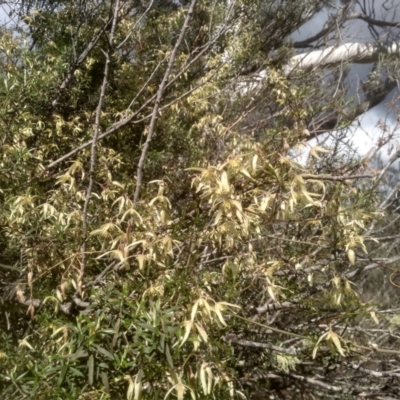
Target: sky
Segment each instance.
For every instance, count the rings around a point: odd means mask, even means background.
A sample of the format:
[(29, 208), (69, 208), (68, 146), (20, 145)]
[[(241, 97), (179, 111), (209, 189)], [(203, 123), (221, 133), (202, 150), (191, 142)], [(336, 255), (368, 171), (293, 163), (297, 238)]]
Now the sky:
[(6, 24), (10, 22), (10, 17), (8, 14), (9, 10), (7, 6), (3, 4), (1, 4), (0, 7), (0, 24), (2, 25)]

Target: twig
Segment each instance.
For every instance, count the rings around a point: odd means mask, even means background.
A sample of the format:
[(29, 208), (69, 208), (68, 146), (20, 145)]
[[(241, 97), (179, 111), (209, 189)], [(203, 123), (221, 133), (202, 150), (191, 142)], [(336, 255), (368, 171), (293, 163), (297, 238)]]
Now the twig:
[(20, 272), (20, 269), (16, 267), (11, 266), (0, 263), (0, 268), (9, 269), (7, 270), (12, 270)]
[(247, 340), (239, 339), (236, 338), (236, 335), (232, 334), (229, 334), (225, 336), (225, 338), (228, 342), (236, 344), (245, 347), (251, 347), (255, 348), (266, 349), (275, 351), (291, 355), (296, 355), (297, 351), (294, 349), (287, 348), (287, 349), (280, 347), (274, 345), (270, 343), (264, 343)]
[(325, 174), (320, 175), (302, 174), (301, 177), (307, 179), (321, 180), (334, 181), (344, 181), (354, 179), (370, 178), (374, 178), (376, 176), (374, 175), (357, 175), (341, 176), (337, 176), (323, 175)]
[(384, 168), (381, 170), (379, 174), (378, 174), (373, 186), (375, 188), (378, 184), (389, 168), (399, 157), (400, 159), (400, 151), (396, 151), (389, 159), (386, 164)]
[(364, 267), (360, 267), (350, 272), (344, 276), (348, 279), (354, 278), (353, 277), (369, 270), (374, 269), (378, 267), (382, 267), (382, 264), (391, 264), (396, 262), (400, 260), (400, 256), (396, 256), (394, 257), (388, 258), (377, 261), (378, 260), (370, 260), (374, 262)]
[(383, 241), (396, 239), (400, 238), (400, 234), (396, 235), (392, 235), (379, 237), (367, 238), (363, 239), (366, 241), (374, 241), (378, 240), (379, 242)]
[(310, 337), (302, 335), (297, 334), (292, 332), (285, 331), (271, 326), (259, 323), (250, 319), (239, 316), (238, 314), (232, 313), (233, 316), (246, 322), (252, 324), (265, 328), (274, 332), (283, 334), (289, 336), (304, 339), (310, 339)]
[(339, 386), (334, 386), (320, 381), (313, 378), (306, 377), (293, 374), (284, 374), (284, 375), (294, 379), (314, 385), (319, 386), (327, 390), (336, 392), (343, 391), (343, 388)]
[(258, 314), (269, 313), (284, 309), (293, 308), (299, 307), (299, 305), (295, 303), (287, 301), (288, 302), (278, 303), (274, 303), (270, 304), (260, 307), (255, 308), (254, 311)]
[(392, 377), (400, 377), (399, 370), (393, 371), (376, 371), (364, 368), (355, 364), (348, 363), (347, 365), (351, 368), (362, 372), (379, 378), (387, 376)]
[(177, 55), (177, 52), (182, 42), (190, 21), (192, 17), (197, 0), (192, 0), (182, 28), (179, 36), (172, 52), (163, 78), (158, 89), (147, 136), (139, 161), (137, 168), (137, 175), (136, 186), (134, 196), (134, 200), (136, 203), (139, 199), (143, 176), (143, 170), (150, 144), (155, 132), (155, 128), (161, 101), (167, 83), (174, 63)]
[(131, 108), (137, 99), (140, 95), (148, 86), (151, 80), (152, 80), (159, 68), (163, 63), (166, 59), (166, 57), (161, 61), (160, 61), (151, 74), (147, 80), (143, 85), (142, 87), (135, 96), (132, 100), (128, 106), (125, 111), (126, 114), (128, 114), (128, 112)]
[(147, 8), (136, 22), (132, 28), (129, 33), (116, 47), (116, 48), (118, 51), (129, 38), (132, 34), (136, 28), (136, 27), (144, 17), (149, 12), (153, 5), (154, 1), (155, 0), (151, 0), (151, 1), (148, 7)]
[(107, 272), (113, 268), (116, 264), (116, 262), (114, 261), (108, 265), (94, 280), (89, 282), (84, 285), (85, 288), (91, 286), (95, 285), (100, 282), (102, 278), (106, 275)]

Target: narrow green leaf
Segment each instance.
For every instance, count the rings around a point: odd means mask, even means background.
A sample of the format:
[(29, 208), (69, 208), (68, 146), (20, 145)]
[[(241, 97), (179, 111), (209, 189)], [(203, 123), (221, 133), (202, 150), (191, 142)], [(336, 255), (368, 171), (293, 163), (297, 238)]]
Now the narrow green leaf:
[(94, 376), (94, 356), (92, 355), (90, 355), (88, 361), (88, 381), (89, 385), (93, 386)]

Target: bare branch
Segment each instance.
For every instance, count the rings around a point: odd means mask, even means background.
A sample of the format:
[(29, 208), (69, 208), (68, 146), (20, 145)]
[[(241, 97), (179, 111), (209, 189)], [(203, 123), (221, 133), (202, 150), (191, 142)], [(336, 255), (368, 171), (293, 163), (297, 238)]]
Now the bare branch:
[(274, 303), (266, 305), (261, 307), (257, 307), (257, 308), (253, 310), (256, 311), (257, 314), (261, 314), (274, 312), (278, 311), (282, 309), (295, 308), (299, 305), (292, 302), (283, 302), (281, 303)]
[(355, 179), (373, 178), (376, 175), (357, 175), (341, 176), (337, 176), (323, 175), (325, 174), (318, 175), (304, 174), (303, 173), (302, 178), (308, 179), (332, 181), (343, 181)]
[(51, 103), (53, 108), (57, 106), (58, 103), (62, 94), (70, 82), (73, 77), (74, 73), (77, 69), (87, 57), (91, 51), (93, 49), (105, 32), (110, 26), (113, 20), (111, 17), (103, 26), (100, 30), (92, 39), (77, 59), (73, 62), (68, 71), (55, 96)]
[(292, 47), (300, 49), (303, 48), (308, 47), (314, 42), (322, 38), (332, 31), (332, 28), (335, 26), (332, 24), (327, 27), (323, 29), (319, 32), (313, 36), (307, 39), (300, 41), (294, 42)]
[(394, 153), (393, 154), (387, 162), (385, 166), (380, 172), (377, 177), (375, 182), (374, 183), (375, 186), (378, 186), (377, 185), (385, 174), (391, 165), (399, 158), (400, 158), (400, 151), (398, 151)]
[(387, 376), (392, 377), (400, 377), (400, 374), (398, 369), (394, 371), (376, 371), (365, 368), (362, 367), (355, 364), (349, 363), (345, 364), (351, 368), (356, 370), (378, 378)]
[(137, 26), (144, 17), (144, 16), (148, 14), (152, 7), (154, 2), (154, 0), (151, 0), (147, 8), (142, 14), (131, 29), (129, 33), (116, 47), (117, 50), (121, 48), (123, 45), (129, 38), (135, 30)]
[(345, 275), (347, 279), (349, 279), (353, 278), (358, 275), (369, 270), (371, 270), (382, 266), (388, 264), (392, 264), (396, 262), (400, 261), (400, 256), (391, 257), (391, 258), (376, 260), (371, 260), (374, 261), (370, 264), (366, 266), (362, 267), (360, 267), (350, 272)]
[(382, 20), (378, 20), (370, 17), (365, 14), (358, 13), (354, 13), (349, 15), (346, 19), (349, 20), (360, 19), (368, 23), (369, 24), (380, 27), (389, 27), (400, 28), (400, 22), (391, 22)]
[(100, 92), (99, 102), (96, 111), (94, 132), (92, 141), (90, 162), (89, 181), (83, 210), (82, 223), (82, 228), (83, 242), (81, 248), (81, 268), (79, 281), (82, 282), (86, 266), (86, 245), (88, 229), (87, 216), (88, 208), (93, 188), (96, 160), (96, 146), (100, 131), (100, 126), (101, 114), (104, 102), (105, 95), (108, 79), (110, 63), (110, 53), (113, 42), (116, 25), (119, 9), (119, 0), (116, 0), (114, 11), (110, 36), (109, 41), (110, 47), (107, 53), (104, 53), (106, 58), (103, 80)]
[(322, 382), (313, 378), (311, 378), (294, 374), (284, 374), (287, 376), (294, 379), (311, 384), (312, 385), (320, 386), (322, 388), (330, 391), (337, 392), (343, 391), (343, 388), (339, 386), (336, 386)]
[(88, 282), (84, 285), (85, 289), (87, 287), (93, 286), (101, 282), (102, 279), (107, 273), (109, 271), (114, 267), (117, 265), (118, 265), (116, 261), (113, 261), (92, 281)]
[(226, 335), (225, 339), (231, 343), (232, 343), (245, 347), (250, 347), (262, 349), (266, 349), (292, 355), (296, 355), (297, 351), (294, 349), (287, 348), (283, 348), (278, 346), (276, 346), (270, 343), (263, 343), (247, 340), (239, 339), (236, 335), (232, 334), (227, 334), (229, 335)]
[(143, 170), (144, 164), (146, 159), (150, 144), (155, 132), (155, 128), (161, 101), (167, 83), (179, 48), (183, 40), (185, 33), (189, 26), (189, 23), (192, 17), (197, 0), (192, 0), (181, 31), (170, 57), (164, 76), (160, 84), (154, 106), (150, 123), (146, 141), (142, 150), (141, 156), (137, 168), (137, 178), (136, 187), (134, 195), (134, 202), (138, 201), (140, 194), (141, 184), (142, 186)]

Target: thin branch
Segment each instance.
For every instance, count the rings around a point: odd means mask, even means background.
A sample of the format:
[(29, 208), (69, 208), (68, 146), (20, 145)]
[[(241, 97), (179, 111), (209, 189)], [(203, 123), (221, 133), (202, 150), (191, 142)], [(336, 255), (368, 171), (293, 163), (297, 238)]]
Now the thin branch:
[(393, 200), (392, 198), (400, 189), (400, 182), (396, 185), (395, 185), (389, 193), (381, 203), (378, 207), (378, 211), (379, 209), (381, 211), (386, 209), (392, 204)]
[[(218, 73), (220, 68), (221, 68), (226, 64), (222, 64), (215, 72), (206, 79), (201, 81), (199, 84), (195, 85), (181, 95), (177, 97), (172, 99), (169, 103), (165, 104), (159, 108), (159, 112), (170, 107), (174, 104), (187, 97), (198, 89), (203, 86), (207, 83), (211, 81), (212, 78)], [(151, 113), (141, 118), (131, 122), (133, 124), (137, 124), (146, 120), (152, 117), (152, 113)], [(128, 108), (129, 109), (132, 105), (135, 100), (136, 100), (137, 96), (135, 96)], [(165, 89), (169, 87), (170, 85), (168, 84)], [(175, 76), (174, 80), (175, 82), (176, 78)]]
[(283, 353), (291, 355), (296, 355), (297, 351), (294, 349), (287, 348), (283, 348), (278, 346), (276, 346), (270, 343), (264, 343), (247, 340), (239, 339), (233, 334), (229, 334), (225, 336), (225, 338), (228, 342), (236, 344), (245, 347), (250, 347), (262, 349), (266, 349)]
[(81, 268), (79, 281), (82, 282), (86, 266), (86, 245), (88, 230), (87, 216), (89, 204), (93, 188), (96, 162), (96, 146), (98, 139), (100, 130), (101, 114), (104, 102), (105, 94), (108, 81), (108, 77), (110, 64), (110, 57), (109, 53), (112, 47), (119, 9), (119, 0), (116, 0), (109, 42), (110, 47), (108, 52), (104, 53), (106, 58), (103, 80), (101, 88), (99, 102), (96, 111), (94, 132), (92, 141), (90, 162), (89, 181), (83, 211), (82, 231), (83, 241), (81, 248)]
[(400, 375), (397, 369), (397, 371), (376, 371), (365, 368), (362, 367), (355, 364), (350, 364), (346, 364), (351, 368), (356, 370), (378, 378), (390, 376), (388, 377), (400, 377)]
[(0, 263), (0, 268), (2, 268), (15, 271), (20, 272), (21, 272), (20, 268), (11, 266), (9, 265), (4, 264)]
[[(107, 30), (113, 23), (113, 18), (111, 17), (103, 26), (99, 31), (92, 39), (77, 59), (73, 62), (68, 71), (55, 96), (52, 102), (52, 108), (56, 107), (59, 101), (62, 94), (72, 79), (74, 75), (74, 73), (85, 60), (89, 54), (98, 42), (99, 40)], [(122, 9), (123, 4), (120, 8)]]
[(117, 265), (116, 261), (113, 261), (92, 281), (88, 282), (84, 285), (85, 288), (91, 286), (93, 286), (101, 282), (102, 279), (107, 273), (109, 271), (114, 267)]
[(400, 159), (400, 151), (396, 151), (389, 159), (384, 167), (377, 176), (376, 181), (375, 179), (374, 186), (376, 187), (389, 168), (399, 157)]
[(144, 17), (149, 12), (153, 5), (154, 1), (155, 0), (151, 0), (149, 5), (147, 8), (136, 22), (132, 28), (127, 36), (121, 41), (119, 45), (115, 46), (118, 51), (129, 38), (132, 34), (136, 28), (136, 27)]
[(392, 264), (398, 261), (400, 261), (400, 256), (396, 256), (394, 257), (380, 260), (376, 260), (370, 264), (366, 266), (362, 267), (360, 267), (350, 272), (345, 275), (347, 279), (350, 279), (366, 271), (374, 269), (378, 267), (381, 267), (387, 264)]
[(330, 391), (339, 392), (343, 391), (343, 388), (339, 386), (334, 386), (320, 381), (313, 378), (306, 377), (293, 374), (284, 374), (284, 375), (297, 380), (308, 383), (312, 385), (318, 386), (322, 388)]
[[(93, 139), (88, 141), (77, 147), (51, 163), (45, 168), (46, 171), (51, 169), (62, 162), (84, 149), (92, 145)], [(134, 115), (126, 118), (121, 119), (121, 120), (114, 124), (107, 130), (103, 133), (98, 136), (97, 140), (99, 141), (104, 138), (110, 135), (126, 125), (136, 116), (139, 111), (137, 111)]]
[(163, 78), (160, 84), (154, 106), (147, 136), (147, 138), (142, 151), (137, 168), (137, 176), (136, 187), (134, 195), (134, 200), (136, 203), (139, 199), (143, 176), (143, 169), (151, 141), (155, 133), (155, 129), (159, 111), (161, 100), (176, 58), (178, 50), (182, 42), (195, 8), (197, 0), (192, 0), (182, 28), (179, 36), (172, 52)]
[(374, 241), (378, 240), (379, 242), (389, 240), (398, 239), (400, 238), (400, 234), (398, 235), (392, 235), (379, 237), (367, 238), (363, 239), (366, 241)]
[(92, 39), (80, 55), (70, 67), (54, 98), (51, 103), (53, 108), (56, 107), (62, 94), (70, 82), (74, 75), (74, 73), (77, 69), (87, 57), (88, 55), (108, 28), (112, 22), (112, 19), (109, 19), (103, 26), (100, 30)]
[(313, 36), (307, 39), (300, 41), (295, 42), (293, 43), (293, 47), (299, 49), (304, 48), (309, 46), (314, 42), (322, 38), (331, 32), (333, 27), (336, 25), (332, 24), (325, 28), (324, 28), (319, 32)]
[(274, 303), (252, 309), (252, 311), (258, 313), (256, 314), (261, 314), (275, 312), (284, 309), (295, 308), (299, 307), (299, 305), (292, 302), (288, 302), (278, 303)]
[[(143, 85), (142, 87), (135, 96), (130, 103), (125, 111), (125, 113), (129, 113), (128, 112), (131, 108), (137, 99), (141, 94), (149, 85), (150, 82), (153, 78), (160, 67), (166, 59), (166, 57), (161, 61), (160, 61), (144, 84)], [(135, 114), (136, 115), (138, 112), (135, 113)]]
[(325, 174), (319, 175), (303, 174), (301, 178), (318, 180), (335, 181), (343, 181), (355, 179), (372, 178), (376, 177), (374, 176), (376, 175), (357, 175), (341, 176), (337, 176), (323, 175)]
[(310, 339), (310, 337), (302, 335), (297, 334), (292, 332), (282, 330), (271, 326), (256, 322), (256, 321), (248, 319), (238, 315), (239, 314), (232, 313), (232, 316), (239, 319), (251, 324), (270, 330), (270, 331), (293, 337), (303, 339)]
[(389, 27), (400, 28), (400, 22), (392, 22), (381, 20), (374, 19), (364, 14), (358, 13), (354, 13), (349, 15), (346, 19), (349, 20), (360, 19), (368, 23), (369, 24), (380, 27)]

